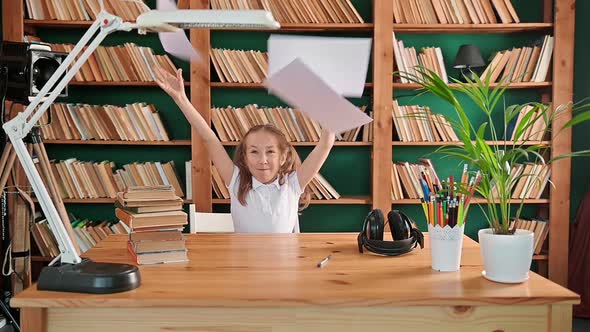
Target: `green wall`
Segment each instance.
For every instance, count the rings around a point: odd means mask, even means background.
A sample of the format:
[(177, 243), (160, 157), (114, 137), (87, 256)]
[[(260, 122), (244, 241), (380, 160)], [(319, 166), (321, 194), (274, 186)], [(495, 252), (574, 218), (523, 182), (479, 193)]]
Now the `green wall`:
[[(189, 126), (169, 98), (156, 87), (126, 88), (82, 87), (71, 87), (69, 101), (122, 104), (138, 101), (154, 103), (161, 112), (173, 138), (186, 140), (190, 135)], [(370, 147), (335, 147), (321, 171), (342, 195), (368, 195), (370, 191)], [(190, 147), (162, 147), (156, 152), (153, 147), (126, 147), (94, 146), (90, 149), (84, 146), (48, 146), (50, 157), (60, 159), (74, 156), (82, 160), (113, 160), (119, 165), (132, 161), (153, 160), (153, 154), (157, 153), (159, 160), (175, 160), (180, 174), (184, 178), (184, 161), (190, 158)], [(441, 45), (447, 66), (453, 61), (458, 46), (465, 43), (476, 43), (481, 49), (485, 58), (495, 50), (516, 46), (528, 45), (532, 39), (538, 38), (542, 34), (441, 35), (437, 34), (425, 35), (399, 34), (407, 45), (418, 47)], [(371, 206), (365, 205), (311, 205), (301, 216), (302, 231), (355, 231), (359, 229), (363, 218)], [(590, 31), (590, 3), (586, 1), (577, 1), (575, 100), (590, 96), (590, 82), (584, 74), (590, 72), (590, 65), (586, 59), (590, 54), (590, 46), (583, 33)], [(212, 89), (213, 105), (217, 106), (246, 104), (252, 102), (261, 105), (282, 105), (281, 101), (267, 95), (264, 91), (233, 89)], [(268, 33), (252, 32), (213, 32), (212, 44), (217, 47), (246, 48), (265, 50)], [(398, 147), (393, 150), (395, 160), (415, 161), (418, 157), (427, 156), (433, 159), (442, 176), (459, 173), (459, 166), (453, 162), (439, 160), (438, 156), (430, 154), (434, 148), (410, 148)], [(590, 165), (590, 159), (579, 158), (573, 161), (572, 192), (572, 212), (576, 209), (590, 179), (590, 175), (586, 170)], [(133, 33), (118, 33), (109, 37), (104, 45), (114, 45), (131, 39), (137, 44), (154, 48), (157, 54), (164, 54), (155, 35), (139, 36)], [(110, 204), (69, 204), (68, 209), (81, 216), (100, 218), (114, 218)], [(60, 30), (50, 29), (40, 35), (48, 41), (75, 43), (82, 34), (82, 30)], [(540, 6), (527, 6), (527, 1), (515, 0), (515, 4), (525, 22), (540, 21)], [(437, 105), (436, 101), (427, 96), (415, 98), (411, 92), (401, 91), (395, 93), (401, 104), (420, 104)], [(590, 123), (574, 129), (574, 149), (590, 149), (590, 144), (584, 134), (590, 129)], [(477, 209), (472, 209), (466, 232), (472, 238), (485, 223)], [(510, 91), (507, 102), (515, 102), (538, 99), (539, 92), (534, 90)], [(366, 21), (371, 21), (371, 11), (370, 2), (366, 0), (352, 0)], [(419, 205), (398, 207), (414, 216), (421, 228), (426, 228)], [(358, 105), (370, 105), (370, 95), (351, 101)], [(215, 211), (228, 211), (228, 205), (215, 206)], [(297, 149), (304, 157), (311, 149), (307, 147)], [(172, 59), (187, 72), (187, 63)], [(347, 32), (346, 36), (363, 36), (367, 33), (353, 34)], [(534, 207), (530, 207), (527, 212), (534, 215)], [(452, 70), (448, 70), (450, 75), (457, 75)], [(341, 35), (336, 32), (327, 35)], [(88, 93), (95, 95), (89, 99)]]

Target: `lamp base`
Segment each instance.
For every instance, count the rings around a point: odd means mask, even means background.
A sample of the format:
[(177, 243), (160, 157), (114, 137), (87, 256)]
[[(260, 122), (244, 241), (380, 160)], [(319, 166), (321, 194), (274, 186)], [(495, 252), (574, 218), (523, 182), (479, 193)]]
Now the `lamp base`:
[(122, 292), (134, 289), (140, 286), (141, 280), (139, 271), (136, 266), (126, 264), (106, 263), (97, 263), (87, 259), (83, 259), (83, 261), (77, 264), (59, 264), (43, 268), (39, 277), (37, 286), (38, 290), (44, 290), (70, 292), (102, 294), (106, 294)]

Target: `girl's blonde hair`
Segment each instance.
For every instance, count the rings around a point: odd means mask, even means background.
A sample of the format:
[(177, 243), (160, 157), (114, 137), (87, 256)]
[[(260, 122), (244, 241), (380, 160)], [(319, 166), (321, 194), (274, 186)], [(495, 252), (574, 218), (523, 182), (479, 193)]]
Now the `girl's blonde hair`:
[[(265, 132), (271, 134), (277, 139), (280, 156), (285, 157), (285, 161), (280, 167), (278, 173), (278, 180), (280, 185), (283, 185), (287, 176), (298, 169), (301, 164), (299, 157), (294, 148), (287, 139), (283, 132), (273, 125), (268, 124), (253, 126), (245, 135), (238, 145), (234, 153), (234, 164), (239, 168), (239, 177), (238, 200), (244, 206), (246, 206), (246, 196), (248, 191), (252, 189), (252, 176), (246, 164), (246, 144), (248, 136), (253, 133), (260, 132)], [(310, 193), (306, 186), (303, 193), (300, 198), (299, 203), (300, 206), (299, 211), (303, 210), (309, 205), (310, 199)]]

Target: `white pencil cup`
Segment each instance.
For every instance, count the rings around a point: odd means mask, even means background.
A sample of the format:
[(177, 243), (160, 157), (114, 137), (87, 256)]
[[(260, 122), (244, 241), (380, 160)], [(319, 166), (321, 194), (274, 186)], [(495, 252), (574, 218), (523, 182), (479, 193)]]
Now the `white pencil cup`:
[(458, 226), (458, 225), (452, 228), (448, 225), (441, 227), (439, 225), (433, 226), (428, 223), (428, 229), (429, 245), (432, 260), (431, 265), (433, 270), (444, 272), (458, 271), (460, 267), (464, 229), (464, 225)]

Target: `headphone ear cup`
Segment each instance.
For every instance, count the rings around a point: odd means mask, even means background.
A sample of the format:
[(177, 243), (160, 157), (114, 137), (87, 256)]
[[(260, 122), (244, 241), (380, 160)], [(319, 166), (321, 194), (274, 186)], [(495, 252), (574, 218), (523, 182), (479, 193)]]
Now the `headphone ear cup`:
[(366, 230), (368, 239), (373, 240), (383, 240), (384, 222), (384, 216), (382, 210), (378, 209), (373, 209), (367, 217), (367, 228)]
[(393, 210), (388, 213), (388, 221), (392, 237), (395, 241), (408, 239), (410, 235), (411, 225), (409, 219), (406, 215), (401, 212), (397, 210)]

